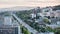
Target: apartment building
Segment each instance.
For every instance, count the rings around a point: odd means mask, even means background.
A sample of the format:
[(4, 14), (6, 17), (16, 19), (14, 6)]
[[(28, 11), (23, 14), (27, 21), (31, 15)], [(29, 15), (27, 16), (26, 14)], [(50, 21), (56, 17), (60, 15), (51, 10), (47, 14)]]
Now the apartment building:
[(13, 17), (11, 16), (0, 16), (0, 26), (1, 24), (0, 29), (0, 34), (20, 34), (20, 27), (17, 21), (16, 20), (12, 21)]

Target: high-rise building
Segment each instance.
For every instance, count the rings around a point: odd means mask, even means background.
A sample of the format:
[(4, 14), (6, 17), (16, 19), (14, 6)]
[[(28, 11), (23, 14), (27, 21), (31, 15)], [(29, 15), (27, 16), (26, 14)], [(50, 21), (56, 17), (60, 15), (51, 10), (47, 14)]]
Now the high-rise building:
[[(0, 29), (0, 34), (20, 34), (20, 27), (17, 21), (13, 19), (14, 18), (11, 16), (0, 16), (0, 26), (1, 24)], [(12, 22), (12, 18), (13, 20)]]

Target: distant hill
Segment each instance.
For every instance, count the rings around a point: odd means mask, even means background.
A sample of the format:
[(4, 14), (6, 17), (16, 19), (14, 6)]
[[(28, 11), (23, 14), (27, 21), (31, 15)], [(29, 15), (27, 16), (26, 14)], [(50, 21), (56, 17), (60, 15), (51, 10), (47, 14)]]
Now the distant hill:
[[(41, 11), (42, 8), (38, 7), (25, 7), (21, 6), (23, 7), (19, 6), (15, 6), (17, 7), (5, 8), (0, 8), (0, 12), (11, 11), (19, 11), (28, 10), (34, 11), (34, 10), (38, 12)], [(50, 7), (54, 10), (60, 10), (60, 5), (56, 5), (58, 6), (52, 6)], [(44, 8), (46, 8), (45, 6)], [(32, 9), (33, 10), (31, 10), (31, 9)]]
[(60, 10), (60, 5), (56, 5), (58, 6), (53, 6), (53, 10)]
[(11, 11), (18, 11), (27, 10), (34, 9), (34, 7), (25, 7), (15, 6), (17, 7), (5, 8), (0, 8), (0, 12)]

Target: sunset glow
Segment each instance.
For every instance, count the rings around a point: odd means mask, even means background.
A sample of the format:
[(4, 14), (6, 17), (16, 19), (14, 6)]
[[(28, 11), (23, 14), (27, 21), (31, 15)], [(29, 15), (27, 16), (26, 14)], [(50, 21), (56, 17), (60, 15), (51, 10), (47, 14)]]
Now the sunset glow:
[(0, 8), (5, 8), (17, 6), (23, 6), (34, 7), (38, 7), (36, 6), (42, 7), (51, 6), (60, 5), (60, 0), (0, 0)]

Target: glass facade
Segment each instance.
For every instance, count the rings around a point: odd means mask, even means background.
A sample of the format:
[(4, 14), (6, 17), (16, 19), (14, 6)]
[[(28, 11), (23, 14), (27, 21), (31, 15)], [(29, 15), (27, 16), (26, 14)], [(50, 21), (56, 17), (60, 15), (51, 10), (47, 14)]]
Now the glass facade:
[(0, 28), (0, 34), (18, 34), (18, 27), (14, 27), (16, 28)]

